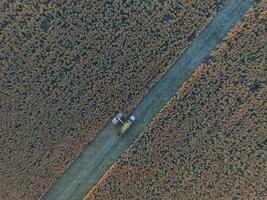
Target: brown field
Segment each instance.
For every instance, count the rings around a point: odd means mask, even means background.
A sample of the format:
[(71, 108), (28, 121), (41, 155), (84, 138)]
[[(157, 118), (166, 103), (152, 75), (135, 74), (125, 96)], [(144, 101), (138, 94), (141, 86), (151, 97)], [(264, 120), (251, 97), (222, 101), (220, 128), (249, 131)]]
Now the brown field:
[(139, 138), (132, 146), (89, 193), (86, 200), (93, 199), (184, 199), (266, 199), (266, 155), (267, 145), (266, 132), (267, 128), (266, 117), (266, 98), (267, 94), (266, 79), (266, 52), (264, 51), (266, 38), (265, 25), (267, 14), (263, 4), (259, 4), (247, 14), (245, 19), (233, 29), (206, 63), (202, 65), (192, 78), (165, 107), (153, 121), (149, 127), (145, 129)]
[(178, 3), (171, 1), (162, 2), (125, 3), (118, 1), (102, 3), (98, 1), (43, 1), (43, 3), (28, 3), (31, 1), (9, 1), (5, 0), (0, 2), (0, 153), (0, 199), (37, 199), (44, 193), (84, 147), (89, 142), (93, 139), (99, 129), (119, 110), (129, 113), (152, 85), (161, 78), (164, 73), (189, 45), (199, 31), (203, 29), (222, 6), (226, 0), (192, 1), (183, 0)]

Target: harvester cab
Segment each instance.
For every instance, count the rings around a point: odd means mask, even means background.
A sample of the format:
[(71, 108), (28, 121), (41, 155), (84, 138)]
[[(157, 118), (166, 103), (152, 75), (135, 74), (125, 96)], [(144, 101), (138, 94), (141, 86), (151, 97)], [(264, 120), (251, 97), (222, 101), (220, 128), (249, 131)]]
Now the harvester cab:
[(112, 122), (114, 126), (115, 126), (118, 131), (117, 134), (120, 136), (124, 134), (129, 128), (135, 120), (135, 117), (133, 115), (128, 118), (122, 113), (118, 113), (113, 119)]

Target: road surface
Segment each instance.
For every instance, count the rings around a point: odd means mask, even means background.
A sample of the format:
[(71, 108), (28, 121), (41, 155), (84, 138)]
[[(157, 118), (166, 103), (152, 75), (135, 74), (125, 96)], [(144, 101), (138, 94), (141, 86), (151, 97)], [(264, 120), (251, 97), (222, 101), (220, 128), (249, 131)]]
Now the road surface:
[(142, 100), (132, 113), (136, 117), (136, 121), (122, 137), (117, 136), (116, 131), (110, 121), (98, 134), (96, 138), (89, 144), (51, 188), (43, 197), (44, 200), (81, 200), (87, 193), (99, 180), (106, 172), (119, 158), (127, 149), (161, 109), (177, 92), (181, 87), (192, 75), (196, 69), (215, 48), (219, 44), (234, 25), (241, 20), (245, 13), (254, 3), (248, 0), (229, 0), (227, 4), (193, 42), (186, 52), (181, 57), (177, 62), (151, 90)]

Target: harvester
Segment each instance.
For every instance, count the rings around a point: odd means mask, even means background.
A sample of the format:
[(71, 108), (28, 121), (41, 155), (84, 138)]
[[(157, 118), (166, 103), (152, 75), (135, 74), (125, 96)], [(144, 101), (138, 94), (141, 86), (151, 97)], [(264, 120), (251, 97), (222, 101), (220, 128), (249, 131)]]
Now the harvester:
[(119, 113), (113, 118), (112, 122), (113, 124), (116, 128), (118, 132), (116, 133), (120, 136), (124, 134), (129, 128), (135, 120), (135, 117), (133, 115), (128, 118), (122, 113)]

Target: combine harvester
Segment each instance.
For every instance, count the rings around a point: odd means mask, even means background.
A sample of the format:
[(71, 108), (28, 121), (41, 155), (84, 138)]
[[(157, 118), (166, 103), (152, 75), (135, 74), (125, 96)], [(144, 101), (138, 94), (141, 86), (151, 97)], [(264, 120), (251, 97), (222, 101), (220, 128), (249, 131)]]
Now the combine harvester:
[(133, 115), (131, 116), (127, 119), (125, 115), (123, 113), (119, 113), (113, 118), (112, 122), (114, 126), (115, 126), (118, 131), (117, 134), (120, 136), (124, 134), (129, 128), (135, 120), (135, 117)]

